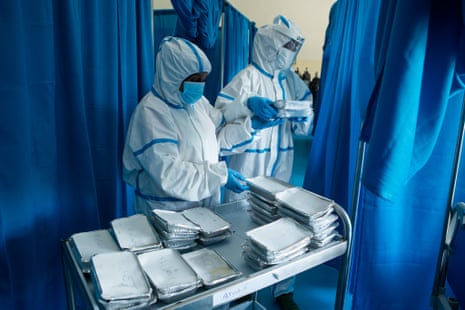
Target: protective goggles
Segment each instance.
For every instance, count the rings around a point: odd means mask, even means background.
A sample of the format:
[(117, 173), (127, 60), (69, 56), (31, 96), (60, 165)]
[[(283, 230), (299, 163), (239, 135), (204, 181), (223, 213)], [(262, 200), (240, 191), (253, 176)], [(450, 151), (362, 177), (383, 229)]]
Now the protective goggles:
[(295, 52), (300, 48), (301, 44), (299, 41), (292, 39), (291, 40), (284, 44), (283, 47), (291, 51)]

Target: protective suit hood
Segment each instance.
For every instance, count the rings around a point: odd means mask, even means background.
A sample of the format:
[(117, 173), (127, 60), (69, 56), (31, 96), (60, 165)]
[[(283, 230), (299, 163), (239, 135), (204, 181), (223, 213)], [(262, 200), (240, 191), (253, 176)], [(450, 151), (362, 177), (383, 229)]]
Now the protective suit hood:
[(301, 32), (292, 21), (281, 15), (279, 15), (274, 18), (273, 24), (263, 26), (258, 29), (255, 35), (252, 54), (252, 59), (253, 63), (273, 76), (274, 71), (278, 69), (277, 60), (277, 55), (280, 47), (281, 47), (292, 39), (299, 42), (300, 46), (295, 53), (296, 57), (304, 41), (304, 38)]
[(154, 89), (162, 99), (170, 104), (177, 105), (182, 105), (183, 103), (179, 88), (184, 80), (190, 75), (201, 72), (211, 72), (211, 64), (204, 52), (193, 43), (184, 39), (175, 37), (165, 37), (161, 43), (156, 58), (156, 70), (153, 85)]

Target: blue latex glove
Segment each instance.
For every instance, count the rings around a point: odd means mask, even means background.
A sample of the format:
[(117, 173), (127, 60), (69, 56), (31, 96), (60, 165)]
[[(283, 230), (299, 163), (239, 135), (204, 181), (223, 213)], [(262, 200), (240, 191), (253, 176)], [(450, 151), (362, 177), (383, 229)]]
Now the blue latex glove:
[(273, 101), (270, 101), (272, 100), (262, 97), (255, 96), (253, 97), (248, 98), (247, 103), (248, 108), (254, 113), (254, 115), (262, 119), (263, 120), (269, 120), (275, 118), (279, 112), (275, 109), (272, 107)]
[(243, 184), (242, 182), (246, 179), (238, 172), (234, 170), (230, 169), (228, 169), (228, 177), (227, 182), (225, 185), (226, 188), (236, 193), (240, 193), (246, 190), (250, 190), (248, 186)]
[(263, 120), (257, 117), (258, 116), (253, 116), (251, 120), (252, 122), (252, 128), (258, 130), (275, 126), (282, 124), (284, 121), (285, 120), (281, 118), (277, 118), (273, 120), (269, 121)]
[(299, 122), (305, 122), (309, 119), (306, 117), (291, 117), (290, 116), (289, 121), (301, 123)]

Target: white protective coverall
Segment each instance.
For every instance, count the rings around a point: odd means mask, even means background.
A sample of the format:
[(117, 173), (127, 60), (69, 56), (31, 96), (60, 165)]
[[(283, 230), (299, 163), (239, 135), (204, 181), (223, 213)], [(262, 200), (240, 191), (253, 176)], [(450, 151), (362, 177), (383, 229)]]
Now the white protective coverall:
[(222, 112), (212, 106), (204, 96), (193, 105), (184, 103), (181, 96), (180, 85), (190, 75), (201, 72), (210, 72), (211, 65), (206, 55), (194, 44), (181, 38), (166, 37), (161, 44), (156, 59), (156, 70), (152, 89), (137, 105), (131, 117), (123, 154), (123, 179), (135, 189), (134, 205), (135, 211), (150, 216), (153, 208), (177, 211), (197, 206), (211, 206), (219, 203), (220, 188), (227, 182), (228, 172), (225, 162), (219, 160), (219, 148), (232, 149), (236, 143), (253, 139), (250, 118), (239, 118), (229, 124), (225, 124)]
[[(226, 109), (231, 105), (239, 105), (245, 108), (250, 115), (251, 111), (247, 109), (247, 98), (254, 96), (264, 97), (274, 101), (283, 99), (292, 100), (301, 100), (312, 101), (312, 95), (308, 87), (291, 68), (280, 68), (278, 58), (281, 47), (292, 39), (303, 44), (303, 37), (298, 28), (289, 20), (282, 16), (277, 16), (273, 24), (260, 27), (257, 31), (254, 39), (251, 64), (237, 74), (221, 91), (215, 103), (216, 107), (222, 110)], [(289, 183), (292, 172), (294, 152), (293, 133), (297, 135), (310, 135), (313, 122), (313, 114), (303, 122), (296, 122), (287, 120), (281, 125), (258, 130), (252, 142), (243, 153), (235, 155), (229, 157), (228, 162), (229, 167), (238, 171), (246, 178), (258, 176), (272, 176)], [(232, 201), (242, 198), (244, 193), (238, 195), (228, 190), (225, 193), (225, 201)], [(300, 46), (294, 56), (294, 60), (300, 49)], [(242, 116), (241, 112), (237, 113), (237, 117)]]

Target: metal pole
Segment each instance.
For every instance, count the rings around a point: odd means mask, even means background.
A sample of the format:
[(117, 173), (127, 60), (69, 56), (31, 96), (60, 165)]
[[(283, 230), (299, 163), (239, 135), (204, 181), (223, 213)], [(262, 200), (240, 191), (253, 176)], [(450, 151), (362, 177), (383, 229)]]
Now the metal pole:
[(339, 205), (335, 205), (335, 211), (341, 219), (343, 226), (345, 236), (347, 243), (347, 247), (345, 255), (341, 257), (338, 278), (337, 290), (334, 310), (340, 310), (344, 309), (345, 297), (347, 288), (347, 284), (350, 267), (349, 265), (350, 263), (352, 244), (352, 225), (349, 217), (345, 211)]
[(356, 168), (354, 180), (354, 186), (352, 196), (352, 201), (350, 215), (351, 222), (354, 228), (355, 227), (355, 223), (357, 216), (356, 216), (358, 209), (359, 201), (360, 197), (361, 179), (361, 175), (364, 168), (364, 164), (366, 148), (366, 142), (359, 140), (357, 156)]
[[(444, 220), (442, 237), (441, 239), (441, 243), (436, 270), (435, 279), (433, 284), (432, 299), (437, 298), (444, 291), (447, 271), (448, 248), (446, 245), (446, 237), (449, 226), (451, 223), (453, 205), (457, 179), (458, 175), (463, 144), (465, 125), (465, 97), (463, 102), (460, 122), (458, 130), (457, 140), (454, 158), (454, 164), (451, 178), (448, 198), (447, 205), (447, 209)], [(433, 301), (433, 307), (436, 307), (436, 302)]]
[(224, 71), (225, 51), (225, 25), (227, 21), (226, 20), (224, 10), (226, 5), (229, 5), (227, 1), (224, 1), (223, 4), (222, 16), (221, 37), (220, 58), (220, 91), (224, 86)]

